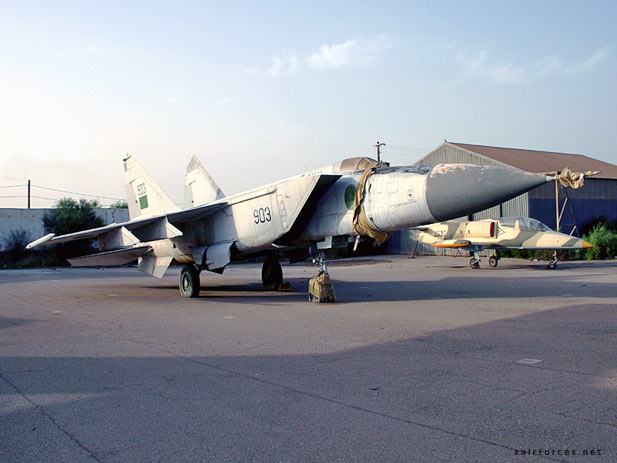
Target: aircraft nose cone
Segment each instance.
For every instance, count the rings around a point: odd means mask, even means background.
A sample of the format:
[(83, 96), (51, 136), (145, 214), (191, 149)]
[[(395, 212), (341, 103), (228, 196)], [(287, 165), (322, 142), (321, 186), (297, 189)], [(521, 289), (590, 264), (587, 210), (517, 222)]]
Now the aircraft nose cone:
[(432, 215), (439, 221), (444, 221), (463, 216), (489, 208), (515, 197), (553, 179), (542, 174), (535, 174), (512, 168), (463, 164), (438, 164), (432, 169), (427, 178), (426, 193), (427, 203)]

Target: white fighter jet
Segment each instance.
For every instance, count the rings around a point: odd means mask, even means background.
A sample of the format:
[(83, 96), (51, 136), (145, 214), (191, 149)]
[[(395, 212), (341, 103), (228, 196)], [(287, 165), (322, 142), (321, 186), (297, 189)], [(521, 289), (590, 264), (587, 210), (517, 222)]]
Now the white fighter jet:
[[(480, 267), (480, 259), (478, 252), (487, 249), (493, 249), (497, 252), (489, 258), (489, 266), (497, 267), (499, 259), (499, 250), (510, 249), (545, 250), (552, 250), (581, 249), (593, 247), (593, 245), (579, 238), (555, 231), (536, 219), (525, 217), (503, 217), (498, 219), (487, 219), (465, 222), (449, 221), (417, 227), (412, 232), (415, 239), (420, 242), (439, 248), (454, 248), (472, 252), (474, 254), (470, 261), (470, 267), (476, 269)], [(553, 270), (556, 266), (557, 260), (555, 251), (552, 261), (546, 267)]]
[(198, 297), (200, 286), (199, 274), (203, 270), (221, 273), (230, 262), (261, 255), (268, 255), (262, 269), (262, 282), (267, 289), (278, 289), (282, 282), (282, 271), (278, 259), (285, 254), (298, 261), (310, 246), (320, 252), (320, 263), (325, 261), (323, 250), (344, 245), (368, 236), (382, 242), (394, 231), (459, 217), (490, 207), (521, 194), (554, 178), (509, 168), (460, 164), (390, 167), (368, 158), (352, 158), (232, 196), (225, 196), (197, 159), (193, 158), (187, 169), (186, 207), (183, 211), (172, 202), (132, 155), (128, 155), (124, 160), (130, 221), (60, 236), (48, 235), (29, 244), (27, 248), (82, 239), (97, 239), (101, 252), (68, 260), (74, 266), (109, 266), (126, 264), (137, 259), (139, 270), (161, 279), (173, 259), (183, 265), (180, 277), (180, 293), (186, 297)]

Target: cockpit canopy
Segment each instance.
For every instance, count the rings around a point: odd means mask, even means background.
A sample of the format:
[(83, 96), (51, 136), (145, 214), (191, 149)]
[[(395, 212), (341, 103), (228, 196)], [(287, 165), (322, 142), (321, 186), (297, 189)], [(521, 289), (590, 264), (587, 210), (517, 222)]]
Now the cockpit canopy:
[(352, 158), (347, 158), (340, 162), (340, 166), (338, 168), (338, 172), (349, 171), (353, 171), (364, 170), (370, 165), (376, 162), (374, 159), (367, 157), (354, 157)]
[(518, 221), (521, 229), (536, 231), (551, 231), (550, 227), (539, 221), (535, 219), (527, 217), (503, 217), (499, 218), (499, 222), (504, 226), (509, 227), (516, 227), (516, 221)]

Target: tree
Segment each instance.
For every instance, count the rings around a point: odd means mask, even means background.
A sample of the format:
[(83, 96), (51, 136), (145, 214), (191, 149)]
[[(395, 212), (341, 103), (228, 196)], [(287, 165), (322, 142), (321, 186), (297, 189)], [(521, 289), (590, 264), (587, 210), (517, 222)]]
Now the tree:
[(128, 205), (127, 201), (123, 200), (118, 200), (110, 205), (111, 208), (120, 208), (127, 209), (128, 207)]
[[(44, 226), (47, 233), (53, 233), (57, 235), (62, 235), (93, 228), (99, 227), (104, 225), (103, 219), (97, 216), (94, 210), (98, 205), (98, 202), (93, 200), (80, 199), (79, 202), (71, 198), (61, 198), (55, 206), (52, 212), (44, 217)], [(88, 254), (92, 251), (92, 240), (80, 240), (73, 242), (67, 243), (56, 246), (56, 255), (60, 261), (64, 261), (64, 259), (78, 256)]]
[(98, 202), (94, 200), (90, 201), (85, 199), (80, 199), (78, 202), (71, 198), (61, 198), (55, 206), (51, 214), (44, 217), (44, 225), (47, 232), (55, 233), (57, 235), (72, 233), (83, 230), (102, 226), (104, 223), (102, 219), (96, 215), (94, 209), (99, 206)]

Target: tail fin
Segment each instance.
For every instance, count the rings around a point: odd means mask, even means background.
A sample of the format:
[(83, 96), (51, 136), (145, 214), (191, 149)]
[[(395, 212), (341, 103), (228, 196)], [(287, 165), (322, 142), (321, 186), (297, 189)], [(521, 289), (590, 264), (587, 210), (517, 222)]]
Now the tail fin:
[(180, 210), (169, 198), (139, 163), (136, 159), (129, 154), (124, 159), (127, 199), (129, 210), (129, 215), (132, 220), (136, 218), (161, 215)]
[(193, 156), (187, 168), (186, 175), (186, 182), (184, 200), (184, 205), (185, 209), (206, 204), (224, 197), (225, 195), (205, 169), (197, 157)]

